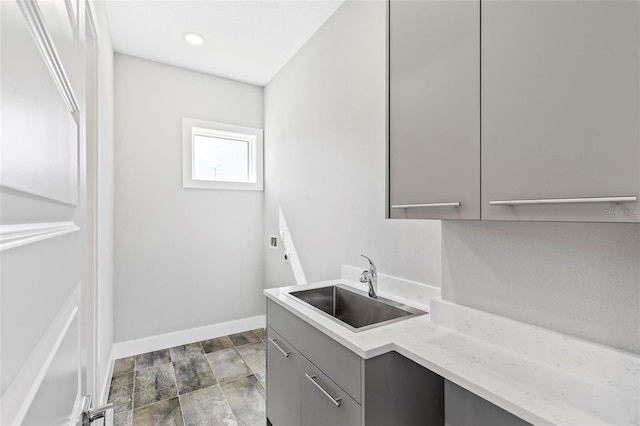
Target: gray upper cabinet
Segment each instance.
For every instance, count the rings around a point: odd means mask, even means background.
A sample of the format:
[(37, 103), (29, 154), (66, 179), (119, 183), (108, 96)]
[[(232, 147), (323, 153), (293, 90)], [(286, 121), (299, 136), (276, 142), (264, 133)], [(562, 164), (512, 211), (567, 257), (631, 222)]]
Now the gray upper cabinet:
[(484, 1), (482, 5), (482, 105), (482, 219), (499, 220), (640, 222), (638, 202), (617, 203), (600, 203), (588, 198), (640, 196), (640, 1), (573, 2), (569, 1)]
[(537, 0), (501, 1), (470, 1), (390, 0), (389, 5), (389, 50), (388, 195), (387, 218), (619, 222), (640, 222), (640, 2), (620, 0), (597, 2), (547, 1)]
[(389, 6), (389, 118), (388, 175), (389, 203), (388, 217), (395, 218), (439, 219), (480, 219), (480, 2), (476, 0), (463, 1), (391, 0)]

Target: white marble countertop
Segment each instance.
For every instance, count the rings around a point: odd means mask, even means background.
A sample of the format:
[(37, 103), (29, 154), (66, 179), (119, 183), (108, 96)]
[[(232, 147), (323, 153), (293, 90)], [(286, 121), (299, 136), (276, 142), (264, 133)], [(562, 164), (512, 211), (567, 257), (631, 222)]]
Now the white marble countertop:
[[(434, 372), (534, 425), (640, 425), (640, 383), (634, 384), (640, 372), (640, 357), (623, 355), (621, 364), (613, 374), (626, 375), (619, 381), (615, 379), (600, 380), (598, 375), (581, 375), (578, 369), (567, 368), (566, 361), (554, 363), (495, 344), (472, 335), (436, 324), (431, 319), (431, 315), (424, 315), (355, 333), (323, 315), (288, 294), (288, 292), (337, 284), (344, 284), (364, 289), (361, 285), (343, 279), (298, 286), (269, 289), (263, 292), (268, 298), (296, 315), (363, 358), (368, 359), (387, 352), (395, 351)], [(406, 299), (380, 292), (381, 296), (426, 310), (430, 307)], [(582, 363), (579, 356), (573, 362)]]

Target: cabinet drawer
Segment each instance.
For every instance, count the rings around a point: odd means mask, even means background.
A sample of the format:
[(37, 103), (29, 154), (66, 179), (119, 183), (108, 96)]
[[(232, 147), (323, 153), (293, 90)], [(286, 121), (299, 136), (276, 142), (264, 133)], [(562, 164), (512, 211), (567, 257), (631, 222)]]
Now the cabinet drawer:
[(360, 405), (309, 361), (302, 357), (302, 361), (300, 373), (302, 408), (302, 426), (356, 426), (361, 425), (362, 414)]
[(312, 363), (333, 379), (337, 385), (359, 403), (361, 402), (361, 358), (293, 314), (268, 299), (267, 304), (267, 325), (284, 338)]

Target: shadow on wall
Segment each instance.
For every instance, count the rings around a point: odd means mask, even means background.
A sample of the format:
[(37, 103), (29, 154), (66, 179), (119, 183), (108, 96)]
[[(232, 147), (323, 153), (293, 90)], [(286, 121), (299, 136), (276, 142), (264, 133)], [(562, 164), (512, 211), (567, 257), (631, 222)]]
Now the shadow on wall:
[(292, 270), (297, 285), (307, 284), (307, 280), (305, 275), (290, 232), (281, 206), (279, 206), (279, 227), (280, 237), (283, 243), (286, 257), (288, 257), (288, 262)]

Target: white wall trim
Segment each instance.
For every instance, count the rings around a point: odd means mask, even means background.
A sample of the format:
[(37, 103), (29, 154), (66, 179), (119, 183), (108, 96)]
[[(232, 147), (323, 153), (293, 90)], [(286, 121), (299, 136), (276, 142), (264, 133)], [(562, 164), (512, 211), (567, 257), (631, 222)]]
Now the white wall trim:
[(1, 410), (0, 417), (0, 424), (11, 425), (21, 424), (66, 334), (77, 315), (78, 311), (76, 289), (65, 303), (29, 357), (3, 395), (0, 401)]
[(259, 315), (242, 319), (195, 328), (123, 342), (115, 343), (112, 352), (114, 360), (126, 357), (200, 341), (259, 328), (265, 327), (266, 321), (265, 315)]
[(114, 355), (115, 348), (113, 345), (110, 352), (108, 368), (106, 370), (104, 378), (103, 376), (102, 388), (98, 397), (98, 405), (103, 405), (107, 403), (109, 390), (110, 390), (111, 379), (113, 374), (114, 360), (115, 360)]
[(67, 425), (70, 426), (76, 426), (81, 423), (81, 413), (84, 403), (84, 399), (79, 388), (76, 394), (75, 401), (71, 416)]
[(48, 68), (70, 112), (73, 113), (79, 111), (78, 102), (73, 90), (72, 86), (66, 74), (60, 58), (47, 28), (43, 17), (37, 2), (33, 1), (20, 1), (18, 4), (26, 19), (29, 26), (30, 30)]
[[(183, 117), (182, 122), (183, 146), (183, 188), (214, 189), (264, 191), (264, 133), (263, 129)], [(246, 141), (249, 147), (248, 158), (249, 162), (248, 171), (248, 181), (231, 181), (195, 179), (194, 174), (194, 138), (195, 134)]]
[(74, 222), (50, 222), (48, 223), (30, 223), (22, 224), (0, 225), (0, 251), (32, 243), (78, 231), (79, 227)]

